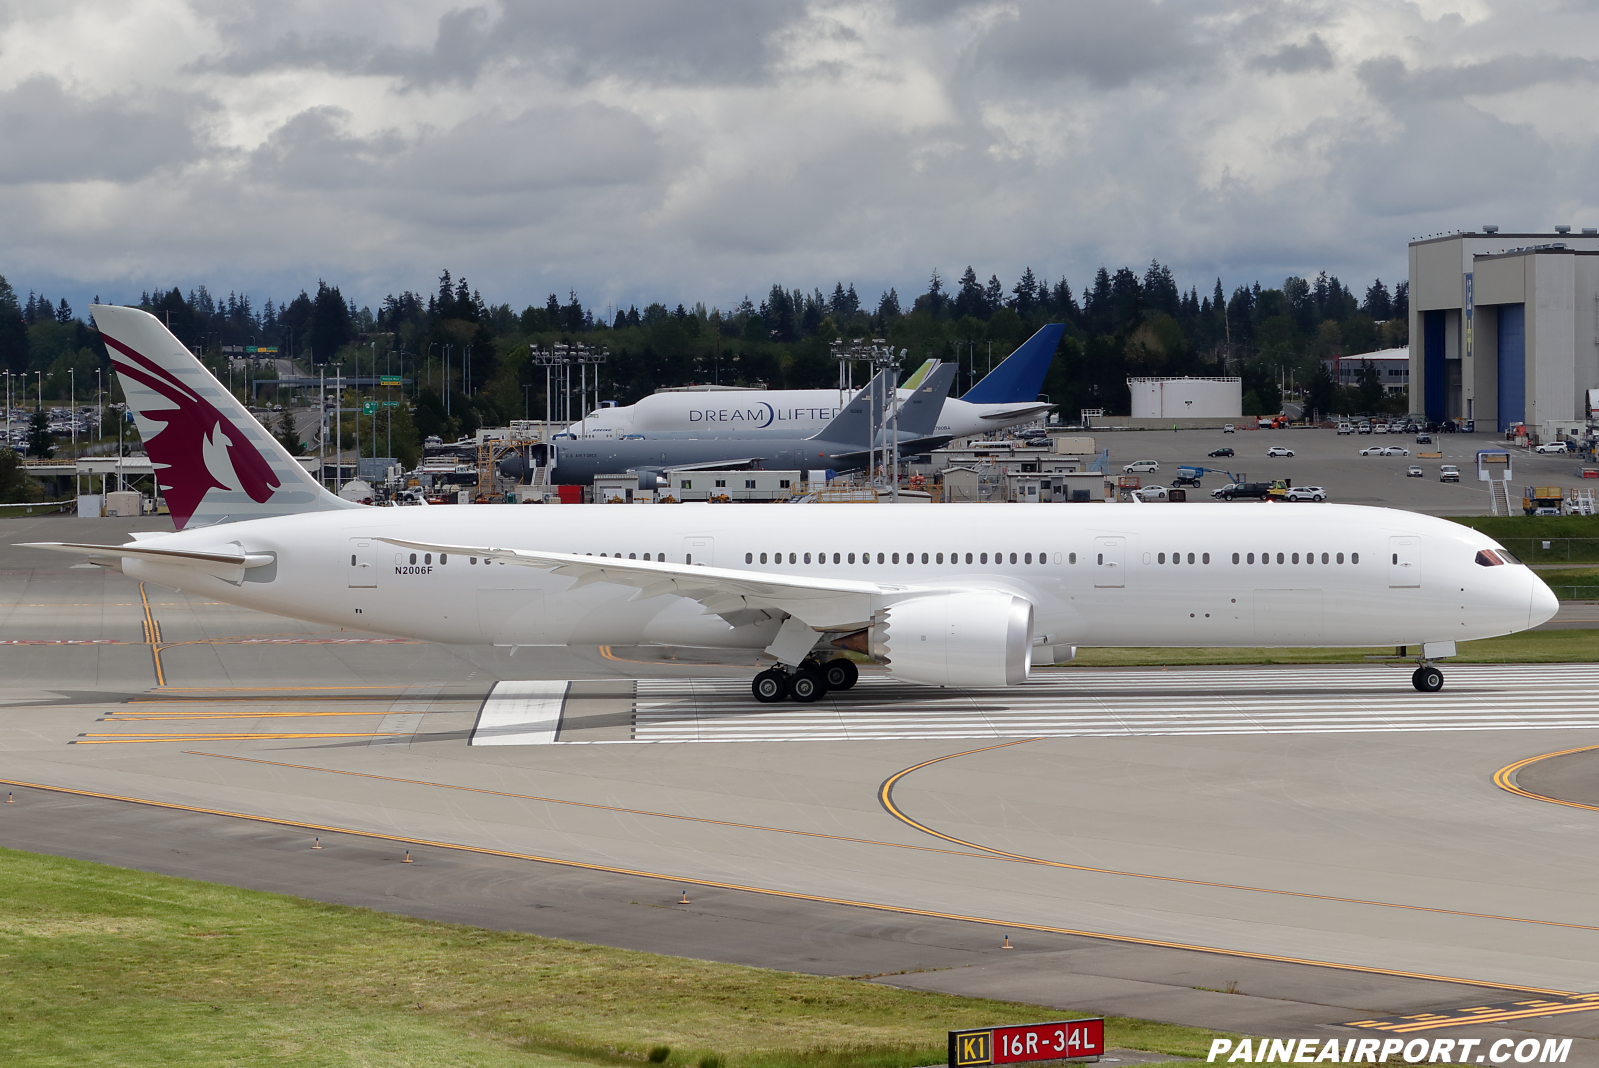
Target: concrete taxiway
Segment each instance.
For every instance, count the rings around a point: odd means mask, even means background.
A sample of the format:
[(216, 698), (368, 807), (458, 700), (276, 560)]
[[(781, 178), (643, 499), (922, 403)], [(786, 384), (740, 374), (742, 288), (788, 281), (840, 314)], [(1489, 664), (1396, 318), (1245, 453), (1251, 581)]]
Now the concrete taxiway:
[[(30, 540), (118, 540), (113, 523), (54, 519), (2, 524), (0, 582), (0, 716), (0, 777), (16, 802), (0, 809), (0, 844), (448, 919), (656, 950), (1268, 1034), (1409, 1033), (1389, 1018), (1496, 1005), (1470, 1026), (1436, 1034), (1575, 1036), (1572, 1063), (1599, 1063), (1599, 1011), (1575, 996), (1599, 989), (1599, 860), (1589, 846), (1599, 821), (1582, 748), (1599, 743), (1599, 671), (1587, 665), (1452, 668), (1443, 694), (1417, 695), (1403, 670), (1381, 667), (1049, 671), (1014, 692), (962, 693), (895, 686), (873, 676), (822, 706), (755, 706), (740, 689), (752, 666), (644, 650), (505, 651), (445, 648), (311, 626), (199, 600), (10, 544)], [(538, 744), (471, 745), (500, 681), (554, 679)]]

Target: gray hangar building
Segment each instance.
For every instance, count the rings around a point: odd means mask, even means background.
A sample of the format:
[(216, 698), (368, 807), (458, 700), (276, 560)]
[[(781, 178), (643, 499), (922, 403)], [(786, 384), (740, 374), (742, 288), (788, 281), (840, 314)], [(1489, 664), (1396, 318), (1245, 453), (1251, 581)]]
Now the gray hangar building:
[(1599, 387), (1599, 228), (1586, 228), (1574, 236), (1566, 226), (1551, 234), (1500, 234), (1494, 226), (1479, 232), (1463, 232), (1411, 242), (1409, 249), (1410, 408), (1432, 420), (1472, 420), (1479, 430), (1506, 430), (1522, 422), (1536, 439), (1549, 440), (1581, 434), (1587, 423), (1586, 392)]

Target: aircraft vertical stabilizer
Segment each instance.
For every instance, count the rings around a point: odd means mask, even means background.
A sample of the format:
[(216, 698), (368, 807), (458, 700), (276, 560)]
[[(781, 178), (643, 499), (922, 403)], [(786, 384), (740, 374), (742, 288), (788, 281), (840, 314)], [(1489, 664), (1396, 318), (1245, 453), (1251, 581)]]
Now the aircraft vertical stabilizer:
[(329, 494), (157, 318), (139, 309), (97, 304), (90, 308), (156, 472), (156, 480), (177, 528), (359, 506)]
[(978, 404), (1022, 403), (1036, 401), (1064, 331), (1064, 324), (1046, 324), (1014, 351), (996, 368), (959, 398), (967, 403)]

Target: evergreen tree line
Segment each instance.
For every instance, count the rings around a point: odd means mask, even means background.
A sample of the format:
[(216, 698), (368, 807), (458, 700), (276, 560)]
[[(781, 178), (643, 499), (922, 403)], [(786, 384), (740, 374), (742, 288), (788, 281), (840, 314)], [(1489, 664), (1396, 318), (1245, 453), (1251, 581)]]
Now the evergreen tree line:
[[(1321, 373), (1322, 357), (1364, 352), (1407, 343), (1408, 283), (1389, 287), (1379, 279), (1358, 293), (1334, 276), (1288, 277), (1278, 287), (1238, 286), (1228, 295), (1218, 278), (1208, 293), (1178, 285), (1170, 268), (1154, 260), (1144, 269), (1101, 267), (1080, 291), (1063, 278), (1050, 282), (1027, 268), (1010, 287), (992, 273), (985, 283), (969, 265), (952, 286), (937, 270), (906, 306), (895, 288), (863, 301), (852, 282), (808, 290), (773, 284), (758, 303), (747, 297), (728, 309), (653, 302), (642, 308), (585, 306), (575, 291), (515, 310), (509, 303), (489, 304), (467, 280), (442, 271), (432, 292), (388, 294), (373, 314), (324, 280), (288, 301), (254, 303), (247, 293), (215, 297), (205, 286), (144, 292), (139, 302), (228, 382), (225, 347), (274, 347), (304, 370), (339, 366), (346, 374), (401, 373), (416, 381), (405, 412), (405, 455), (414, 452), (413, 438), (434, 434), (447, 438), (545, 411), (544, 372), (528, 360), (530, 349), (581, 342), (608, 351), (595, 395), (627, 404), (660, 387), (703, 382), (805, 389), (838, 384), (835, 344), (878, 339), (906, 352), (909, 367), (931, 357), (960, 361), (962, 391), (1046, 322), (1063, 322), (1067, 332), (1043, 389), (1067, 420), (1086, 408), (1128, 412), (1127, 378), (1145, 375), (1239, 375), (1245, 380), (1246, 412), (1275, 413), (1288, 387), (1320, 413), (1370, 411), (1406, 401), (1338, 387)], [(46, 399), (65, 400), (69, 366), (81, 387), (99, 369), (111, 389), (108, 360), (95, 332), (66, 302), (30, 291), (25, 301), (0, 277), (0, 368), (28, 376), (31, 391), (42, 385)]]

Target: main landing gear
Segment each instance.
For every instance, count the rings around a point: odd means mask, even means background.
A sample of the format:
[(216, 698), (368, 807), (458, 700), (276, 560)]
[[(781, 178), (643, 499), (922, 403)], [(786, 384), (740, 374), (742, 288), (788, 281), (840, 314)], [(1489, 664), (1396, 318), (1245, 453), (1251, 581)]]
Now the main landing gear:
[(757, 674), (752, 682), (752, 692), (756, 700), (762, 703), (774, 703), (790, 698), (801, 703), (811, 703), (821, 698), (829, 690), (848, 690), (858, 681), (858, 670), (853, 661), (840, 657), (824, 663), (814, 658), (807, 659), (792, 671), (781, 665), (767, 669)]
[(1413, 673), (1412, 684), (1419, 691), (1427, 693), (1434, 693), (1443, 689), (1444, 677), (1440, 669), (1433, 665), (1424, 663)]

